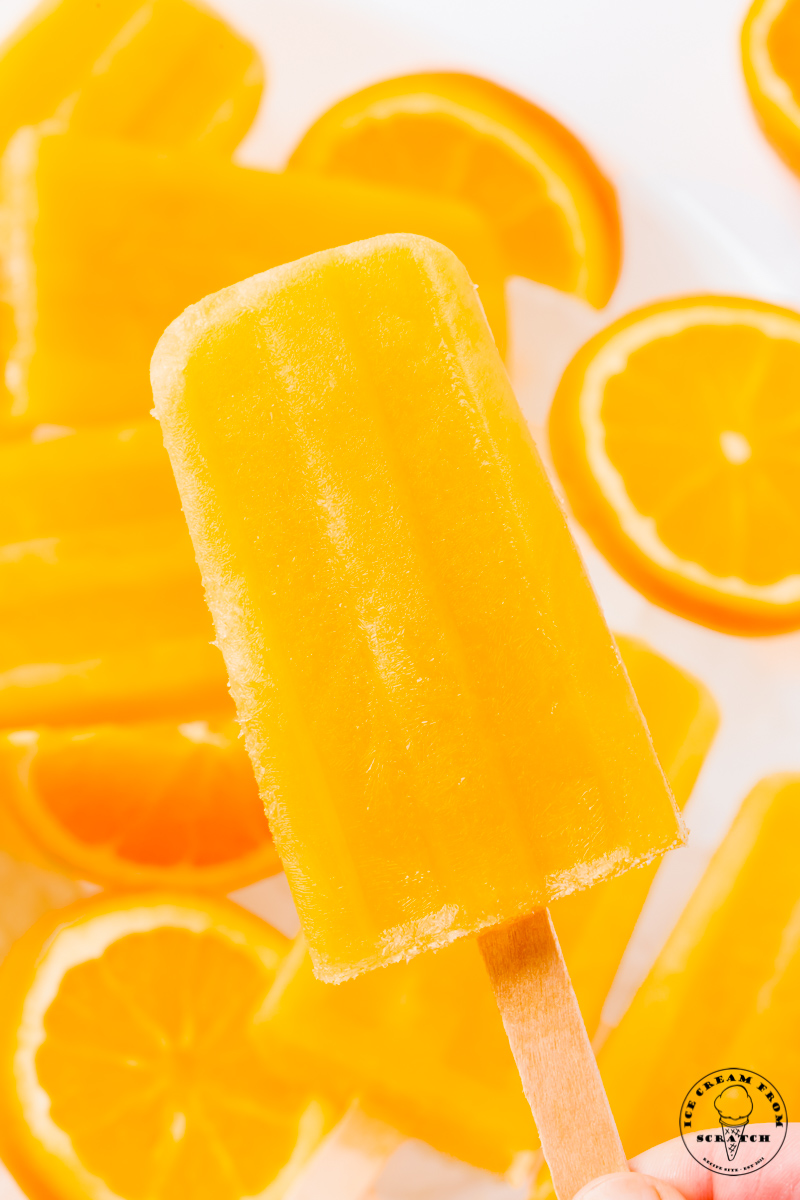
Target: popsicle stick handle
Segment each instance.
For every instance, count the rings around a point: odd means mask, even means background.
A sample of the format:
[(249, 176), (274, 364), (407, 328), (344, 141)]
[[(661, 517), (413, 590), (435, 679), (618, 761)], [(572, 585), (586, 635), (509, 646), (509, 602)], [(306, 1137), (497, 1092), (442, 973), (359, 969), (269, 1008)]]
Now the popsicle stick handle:
[(543, 909), (510, 924), (496, 927), (481, 934), (478, 939), (527, 1099), (533, 1113), (558, 1200), (570, 1200), (584, 1184), (601, 1175), (627, 1169), (627, 1163), (560, 947), (548, 911)]
[(360, 1200), (366, 1200), (388, 1159), (405, 1139), (395, 1129), (381, 1121), (367, 1117), (355, 1102), (328, 1136), (324, 1139), (304, 1169), (288, 1188), (283, 1200)]

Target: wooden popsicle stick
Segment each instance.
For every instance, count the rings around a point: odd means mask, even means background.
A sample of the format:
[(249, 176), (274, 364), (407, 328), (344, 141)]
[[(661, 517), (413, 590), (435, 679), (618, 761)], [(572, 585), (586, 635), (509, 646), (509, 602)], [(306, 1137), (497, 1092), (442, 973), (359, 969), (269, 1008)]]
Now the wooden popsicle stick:
[(548, 909), (544, 908), (510, 924), (494, 927), (480, 934), (478, 940), (526, 1095), (533, 1113), (558, 1200), (570, 1200), (583, 1185), (600, 1175), (629, 1169)]
[(365, 1115), (355, 1102), (328, 1136), (324, 1139), (304, 1169), (286, 1191), (283, 1200), (358, 1200), (364, 1200), (377, 1180), (389, 1158), (405, 1139), (400, 1133), (385, 1123)]

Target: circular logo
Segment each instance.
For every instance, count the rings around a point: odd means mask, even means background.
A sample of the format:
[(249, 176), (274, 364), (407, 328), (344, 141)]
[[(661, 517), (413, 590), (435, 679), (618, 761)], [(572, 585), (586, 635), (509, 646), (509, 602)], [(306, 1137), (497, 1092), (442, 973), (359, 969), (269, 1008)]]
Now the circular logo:
[(754, 1071), (736, 1067), (715, 1071), (698, 1080), (684, 1097), (680, 1118), (680, 1132), (684, 1145), (695, 1160), (707, 1169), (722, 1175), (744, 1175), (760, 1170), (774, 1158), (783, 1145), (787, 1127), (786, 1107), (780, 1094), (771, 1082)]

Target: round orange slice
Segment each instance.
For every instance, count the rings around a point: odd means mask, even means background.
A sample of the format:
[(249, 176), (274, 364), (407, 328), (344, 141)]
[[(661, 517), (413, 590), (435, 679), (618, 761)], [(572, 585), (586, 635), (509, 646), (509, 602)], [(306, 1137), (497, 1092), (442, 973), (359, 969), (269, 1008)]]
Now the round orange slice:
[(713, 629), (744, 635), (776, 633), (800, 627), (800, 315), (789, 310), (752, 300), (717, 296), (700, 296), (655, 304), (627, 315), (586, 343), (567, 368), (553, 403), (549, 427), (553, 460), (576, 517), (618, 572), (656, 604)]
[(757, 0), (749, 11), (742, 30), (742, 51), (745, 80), (756, 114), (767, 138), (792, 169), (800, 173), (800, 0)]
[(16, 942), (0, 969), (0, 1153), (30, 1200), (230, 1200), (281, 1195), (305, 1163), (336, 1115), (277, 1047), (259, 1034), (260, 1021), (291, 943), (263, 922), (225, 899), (195, 898), (169, 892), (95, 897), (43, 917)]
[(176, 725), (163, 723), (102, 726), (79, 730), (50, 729), (13, 731), (0, 737), (0, 844), (13, 854), (109, 888), (173, 887), (208, 892), (229, 892), (281, 871), (248, 758), (233, 721), (225, 719)]
[(553, 117), (525, 99), (491, 82), (464, 73), (426, 73), (391, 79), (354, 94), (331, 108), (309, 129), (290, 158), (291, 167), (424, 191), (469, 202), (481, 210), (496, 230), (505, 253), (508, 271), (574, 294), (599, 308), (606, 304), (613, 290), (620, 270), (621, 238), (615, 191), (582, 144)]

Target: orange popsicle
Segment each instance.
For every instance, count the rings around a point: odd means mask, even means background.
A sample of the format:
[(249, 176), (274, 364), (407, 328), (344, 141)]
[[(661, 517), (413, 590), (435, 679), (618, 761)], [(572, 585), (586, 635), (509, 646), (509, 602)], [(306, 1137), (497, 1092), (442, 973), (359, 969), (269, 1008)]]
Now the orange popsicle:
[(797, 1050), (798, 1001), (800, 884), (796, 861), (800, 847), (800, 775), (780, 774), (765, 778), (751, 791), (631, 1007), (600, 1052), (600, 1066), (615, 1107), (625, 1148), (631, 1155), (676, 1135), (681, 1101), (696, 1080), (725, 1065), (748, 1066), (771, 1079), (783, 1095), (791, 1117), (800, 1102), (800, 1055)]
[(157, 425), (149, 419), (141, 424), (94, 429), (46, 440), (0, 443), (0, 725), (12, 729), (175, 716), (185, 722), (230, 707), (222, 658), (213, 645), (213, 629), (203, 600), (198, 572)]
[(190, 309), (161, 340), (152, 365), (155, 399), (249, 749), (318, 975), (334, 982), (508, 920), (651, 857), (680, 839), (675, 812), (633, 694), (510, 389), (469, 279), (454, 255), (426, 239), (397, 235), (323, 253), (246, 281)]
[[(400, 234), (322, 253), (246, 281), (193, 307), (163, 336), (153, 360), (154, 394), (242, 724), (278, 849), (294, 892), (317, 976), (333, 983), (485, 929), (481, 945), (557, 1186), (565, 1198), (594, 1176), (625, 1164), (548, 916), (530, 914), (559, 896), (613, 876), (681, 841), (680, 822), (628, 681), (510, 388), (468, 275), (450, 251), (424, 238)], [(557, 1064), (573, 1074), (568, 1122), (596, 1121), (593, 1145), (550, 1117), (546, 1064), (554, 1040), (567, 1048)]]
[[(593, 1037), (598, 1030), (602, 1008), (658, 867), (656, 861), (553, 903), (551, 914), (571, 975), (586, 1027)], [(641, 640), (617, 634), (615, 639), (652, 737), (655, 748), (680, 809), (686, 803), (719, 724), (719, 713), (713, 698), (701, 682), (655, 652)]]
[(247, 131), (255, 115), (263, 88), (263, 74), (257, 50), (204, 5), (178, 0), (45, 0), (0, 48), (0, 150), (18, 128), (51, 118), (84, 132), (108, 134), (165, 148), (193, 142), (222, 153), (231, 152)]
[(3, 158), (3, 197), (9, 225), (9, 293), (15, 328), (6, 374), (12, 402), (0, 416), (0, 431), (16, 434), (43, 422), (70, 425), (145, 417), (152, 406), (148, 369), (154, 347), (165, 326), (190, 303), (258, 271), (355, 239), (400, 230), (436, 237), (461, 256), (471, 271), (499, 342), (505, 334), (504, 278), (494, 234), (475, 211), (461, 204), (355, 183), (322, 180), (314, 176), (247, 170), (203, 154), (168, 155), (114, 141), (31, 131), (17, 133)]

